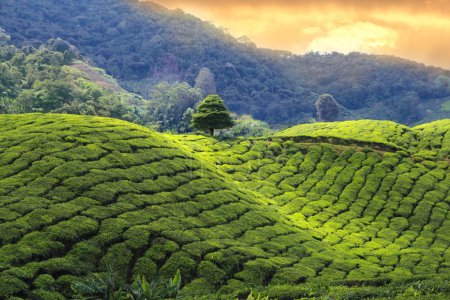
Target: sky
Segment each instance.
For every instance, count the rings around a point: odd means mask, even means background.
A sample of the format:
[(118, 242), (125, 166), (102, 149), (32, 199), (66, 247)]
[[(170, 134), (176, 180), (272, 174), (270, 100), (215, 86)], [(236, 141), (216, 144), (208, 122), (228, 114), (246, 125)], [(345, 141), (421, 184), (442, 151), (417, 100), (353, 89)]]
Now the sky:
[(235, 37), (247, 36), (260, 47), (285, 50), (300, 54), (312, 51), (325, 53), (334, 51), (344, 53), (355, 51), (376, 54), (388, 54), (450, 69), (450, 0), (291, 0), (228, 0), (224, 1), (202, 0), (151, 0), (171, 9), (179, 8), (186, 12), (224, 28)]

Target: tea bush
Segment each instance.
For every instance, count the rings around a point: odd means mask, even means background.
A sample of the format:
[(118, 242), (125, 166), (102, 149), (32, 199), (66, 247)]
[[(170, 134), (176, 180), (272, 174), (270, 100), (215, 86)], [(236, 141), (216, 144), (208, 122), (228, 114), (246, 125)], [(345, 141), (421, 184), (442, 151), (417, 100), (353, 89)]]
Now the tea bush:
[[(121, 284), (128, 285), (138, 279), (171, 278), (179, 269), (182, 277), (180, 294), (188, 298), (228, 299), (248, 296), (254, 287), (264, 297), (283, 299), (310, 297), (354, 298), (403, 296), (420, 292), (425, 297), (448, 295), (449, 289), (440, 279), (450, 275), (449, 198), (450, 180), (445, 128), (446, 122), (432, 123), (410, 129), (387, 122), (371, 122), (304, 125), (291, 130), (291, 136), (217, 141), (208, 137), (162, 134), (118, 120), (79, 116), (30, 114), (32, 115), (0, 115), (0, 297), (63, 299), (76, 296), (70, 285), (94, 274), (105, 274), (110, 266)], [(413, 277), (427, 275), (436, 277), (436, 288), (428, 281)], [(296, 138), (296, 134), (308, 135), (308, 139)], [(423, 150), (436, 152), (424, 157)]]

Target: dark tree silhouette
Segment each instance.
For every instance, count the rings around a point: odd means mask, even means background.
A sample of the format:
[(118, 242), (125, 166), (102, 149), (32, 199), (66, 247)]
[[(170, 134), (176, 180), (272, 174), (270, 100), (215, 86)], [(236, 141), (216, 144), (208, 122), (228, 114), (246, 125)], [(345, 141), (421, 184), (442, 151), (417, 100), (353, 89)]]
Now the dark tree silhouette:
[(327, 122), (336, 121), (339, 115), (339, 110), (338, 105), (336, 101), (332, 95), (328, 94), (323, 94), (321, 95), (320, 95), (316, 102), (317, 116), (317, 120), (319, 121), (323, 121)]

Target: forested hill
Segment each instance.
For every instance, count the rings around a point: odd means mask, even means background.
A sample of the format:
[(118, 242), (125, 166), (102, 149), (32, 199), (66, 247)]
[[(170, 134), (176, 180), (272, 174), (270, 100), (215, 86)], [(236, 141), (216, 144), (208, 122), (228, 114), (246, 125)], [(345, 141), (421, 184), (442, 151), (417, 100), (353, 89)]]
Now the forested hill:
[(314, 103), (319, 93), (332, 93), (340, 104), (347, 118), (386, 118), (407, 124), (418, 123), (436, 118), (449, 117), (448, 104), (450, 93), (450, 72), (391, 57), (382, 57), (359, 54), (344, 55), (336, 54), (323, 55), (311, 54), (296, 56), (287, 52), (259, 49), (247, 39), (236, 39), (210, 24), (178, 10), (170, 11), (158, 5), (129, 0), (87, 0), (71, 1), (49, 0), (36, 1), (28, 0), (2, 0), (0, 6), (0, 25), (12, 36), (12, 42), (19, 46), (44, 43), (50, 38), (61, 37), (77, 47), (81, 53), (115, 77), (126, 89), (148, 96), (156, 83), (163, 81), (185, 81), (193, 85), (201, 67), (208, 67), (214, 74), (218, 92), (222, 95), (230, 109), (240, 114), (246, 113), (271, 123), (300, 123), (314, 117)]
[(53, 39), (37, 48), (29, 47), (22, 49), (9, 45), (0, 45), (0, 114), (8, 114), (38, 112), (49, 113), (64, 113), (86, 115), (93, 115), (117, 118), (126, 120), (136, 123), (149, 125), (154, 123), (149, 108), (151, 104), (138, 95), (130, 93), (122, 89), (114, 79), (106, 75), (103, 69), (95, 68), (80, 59), (65, 41), (58, 39)]

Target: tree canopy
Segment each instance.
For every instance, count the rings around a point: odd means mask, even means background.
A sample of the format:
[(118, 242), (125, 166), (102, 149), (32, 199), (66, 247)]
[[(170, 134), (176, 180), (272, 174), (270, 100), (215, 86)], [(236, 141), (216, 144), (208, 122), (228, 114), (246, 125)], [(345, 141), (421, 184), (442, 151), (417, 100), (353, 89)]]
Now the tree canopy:
[(144, 111), (147, 101), (137, 95), (129, 93), (119, 87), (116, 82), (105, 74), (103, 70), (95, 68), (84, 62), (72, 60), (76, 55), (72, 51), (67, 43), (61, 40), (54, 40), (44, 45), (38, 46), (38, 50), (32, 46), (22, 50), (10, 45), (0, 45), (0, 113), (19, 113), (42, 112), (63, 113), (101, 116), (118, 118), (142, 124), (151, 122)]
[(154, 123), (159, 131), (184, 132), (189, 131), (189, 126), (190, 119), (186, 120), (191, 113), (191, 110), (202, 100), (201, 91), (197, 88), (192, 88), (189, 84), (184, 82), (182, 83), (176, 82), (171, 84), (167, 82), (161, 82), (155, 86), (150, 93), (150, 97), (151, 99), (148, 104), (149, 119)]
[(200, 104), (197, 109), (197, 112), (193, 114), (192, 119), (192, 124), (194, 128), (201, 130), (208, 130), (211, 135), (214, 135), (214, 129), (223, 129), (231, 127), (235, 124), (234, 123), (230, 115), (230, 113), (224, 104), (223, 99), (219, 95), (215, 94), (211, 94), (206, 97)]

